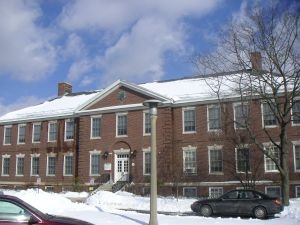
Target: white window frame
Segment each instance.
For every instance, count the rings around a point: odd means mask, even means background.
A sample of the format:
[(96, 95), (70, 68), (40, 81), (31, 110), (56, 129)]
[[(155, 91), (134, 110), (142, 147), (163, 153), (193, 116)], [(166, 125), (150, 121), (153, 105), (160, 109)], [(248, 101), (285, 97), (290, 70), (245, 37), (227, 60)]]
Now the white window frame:
[[(150, 176), (151, 174), (151, 147), (147, 147), (149, 148), (144, 148), (142, 149), (143, 153), (143, 175), (146, 176)], [(146, 170), (146, 154), (149, 154), (150, 152), (150, 173), (147, 173)]]
[[(89, 175), (92, 176), (99, 176), (101, 172), (101, 151), (94, 149), (96, 150), (90, 151), (89, 150), (90, 155), (89, 170)], [(98, 156), (99, 158), (99, 166), (98, 168), (99, 172), (97, 173), (93, 173), (92, 168), (92, 157), (94, 156)]]
[[(196, 133), (196, 128), (197, 130), (196, 123), (196, 108), (194, 107), (184, 107), (186, 108), (182, 108), (182, 126), (183, 134), (187, 134)], [(185, 124), (186, 120), (185, 122), (185, 112), (187, 112), (188, 111), (193, 111), (194, 113), (194, 130), (188, 131), (185, 130), (185, 126), (186, 128)]]
[[(223, 175), (224, 173), (224, 163), (223, 150), (223, 146), (221, 145), (215, 145), (211, 146), (208, 146), (208, 156), (209, 164), (208, 162), (209, 168), (209, 174), (219, 175)], [(213, 150), (220, 150), (222, 155), (222, 171), (214, 172), (216, 171), (211, 171), (211, 151)]]
[[(47, 156), (47, 163), (46, 172), (46, 176), (50, 176), (52, 177), (56, 176), (56, 165), (57, 165), (56, 161), (57, 162), (56, 160), (57, 154), (52, 152), (50, 153), (48, 153)], [(55, 158), (54, 172), (55, 172), (54, 174), (49, 174), (49, 158)]]
[[(300, 126), (300, 123), (294, 123), (294, 119), (293, 108), (291, 110), (292, 126)], [(300, 105), (300, 98), (296, 98), (294, 101), (294, 105), (297, 103), (295, 102), (299, 102)]]
[[(69, 153), (65, 153), (64, 156), (63, 172), (63, 176), (65, 176), (69, 177), (73, 176), (74, 164), (74, 156), (73, 152), (67, 152)], [(70, 174), (66, 174), (66, 157), (72, 157), (72, 165), (71, 163), (72, 167), (72, 173)]]
[[(224, 192), (223, 187), (209, 187), (209, 198), (215, 198), (219, 197), (224, 194)], [(217, 191), (219, 194), (216, 194)]]
[[(10, 176), (10, 172), (11, 162), (11, 156), (7, 154), (3, 155), (2, 156), (2, 167), (1, 176), (5, 176), (6, 177)], [(4, 175), (4, 160), (7, 160), (5, 159), (9, 159), (9, 161), (8, 174), (5, 173)]]
[[(268, 163), (272, 163), (276, 168), (276, 165), (274, 161), (265, 154), (264, 155), (264, 168), (266, 173), (279, 173), (278, 169), (269, 170), (267, 169), (267, 161), (270, 160), (270, 162), (268, 162)], [(264, 151), (266, 151), (266, 148), (276, 148), (276, 146), (275, 146), (271, 143), (265, 143), (263, 144), (264, 146)], [(279, 148), (278, 150), (278, 158), (279, 156)]]
[[(149, 110), (144, 110), (143, 113), (143, 136), (150, 136), (151, 134), (151, 114)], [(150, 132), (146, 132), (146, 130), (147, 126), (146, 128), (147, 122), (146, 124), (147, 120), (146, 115), (149, 114), (150, 126)]]
[[(65, 119), (65, 123), (64, 136), (64, 140), (67, 141), (72, 141), (74, 140), (75, 130), (75, 120), (72, 118), (68, 118), (70, 119)], [(68, 132), (67, 128), (67, 124), (69, 123), (73, 123), (73, 131), (72, 129), (73, 138), (68, 138), (67, 135), (67, 130)]]
[[(251, 151), (249, 147), (249, 145), (244, 145), (246, 146), (236, 147), (235, 149), (235, 153), (236, 169), (236, 173), (251, 173), (251, 162), (250, 158), (251, 159), (250, 155)], [(245, 171), (239, 171), (238, 164), (238, 151), (242, 149), (248, 149), (249, 153), (249, 159), (248, 157), (249, 163), (249, 167), (247, 172)]]
[[(30, 172), (30, 176), (39, 176), (40, 172), (40, 154), (31, 154), (31, 161)], [(37, 167), (38, 165), (38, 173), (37, 174), (33, 174), (33, 158), (39, 158), (39, 161)]]
[[(8, 125), (4, 126), (4, 132), (3, 141), (3, 145), (11, 145), (12, 143), (12, 125)], [(6, 143), (6, 137), (7, 129), (10, 129), (10, 142), (8, 143)]]
[[(41, 131), (42, 127), (41, 122), (37, 123), (33, 123), (32, 126), (32, 143), (40, 143), (41, 141)], [(35, 136), (36, 126), (40, 126), (39, 139), (39, 141), (36, 141), (34, 140)]]
[[(17, 144), (20, 145), (25, 144), (26, 140), (26, 124), (18, 124), (18, 129)], [(20, 142), (20, 134), (21, 136), (20, 130), (21, 128), (24, 129), (24, 141)]]
[(245, 126), (247, 124), (249, 117), (249, 106), (248, 102), (237, 102), (239, 103), (235, 103), (233, 104), (234, 120), (234, 128), (237, 129), (246, 129), (246, 127), (241, 126), (240, 123), (237, 123), (237, 114), (236, 107), (243, 106), (247, 107), (247, 115), (244, 115), (245, 119), (244, 117)]
[[(207, 108), (207, 128), (209, 132), (214, 132), (223, 130), (222, 129), (222, 122), (221, 109), (221, 105), (219, 104), (211, 104), (213, 105), (208, 105)], [(216, 129), (214, 128), (210, 128), (210, 114), (209, 110), (212, 108), (216, 108), (216, 106), (219, 110), (219, 119), (220, 127)]]
[[(58, 127), (57, 121), (49, 121), (48, 124), (48, 142), (56, 142), (57, 141), (57, 137)], [(50, 130), (51, 132), (50, 128), (52, 124), (56, 124), (56, 125), (55, 140), (50, 140)]]
[[(24, 171), (25, 165), (25, 154), (17, 154), (16, 157), (16, 176), (20, 177), (24, 176), (24, 172), (26, 171)], [(17, 160), (22, 158), (23, 160), (23, 173), (21, 174), (19, 174), (18, 166), (18, 162), (20, 162)]]
[(262, 122), (262, 127), (265, 128), (274, 128), (278, 127), (278, 123), (276, 117), (276, 115), (272, 112), (271, 108), (270, 110), (274, 116), (276, 124), (271, 125), (267, 125), (265, 124), (264, 113), (264, 105), (268, 105), (266, 106), (270, 107), (267, 102), (262, 102), (261, 105)]
[(299, 173), (300, 171), (300, 167), (298, 170), (297, 168), (296, 153), (296, 146), (299, 146), (300, 149), (300, 141), (292, 141), (293, 147), (293, 151), (294, 165), (294, 172), (295, 172)]
[[(98, 115), (96, 116), (91, 116), (91, 126), (90, 135), (90, 139), (101, 139), (101, 129), (102, 119), (102, 115)], [(99, 130), (100, 135), (98, 136), (94, 136), (93, 128), (94, 124), (94, 119), (100, 119)]]
[[(128, 113), (126, 112), (122, 112), (124, 113), (116, 113), (116, 137), (128, 137)], [(119, 116), (126, 116), (127, 121), (126, 122), (126, 134), (120, 134), (120, 136), (118, 130), (119, 120)]]
[[(191, 174), (196, 175), (197, 173), (197, 147), (189, 145), (190, 146), (184, 147), (182, 148), (183, 152), (183, 173), (186, 174)], [(188, 153), (192, 153), (194, 155), (195, 159), (195, 161), (190, 163), (194, 164), (194, 166), (188, 167), (186, 165), (186, 154)]]

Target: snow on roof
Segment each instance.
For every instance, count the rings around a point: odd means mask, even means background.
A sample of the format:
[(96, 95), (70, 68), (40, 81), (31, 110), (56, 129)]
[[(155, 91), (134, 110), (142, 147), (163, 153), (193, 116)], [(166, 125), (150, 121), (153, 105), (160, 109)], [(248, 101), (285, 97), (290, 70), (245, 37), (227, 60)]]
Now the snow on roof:
[[(177, 80), (163, 81), (164, 82), (159, 81), (150, 83), (140, 84), (139, 86), (147, 89), (169, 98), (173, 99), (174, 103), (178, 103), (194, 101), (203, 101), (208, 100), (217, 99), (217, 95), (212, 89), (216, 88), (220, 88), (220, 92), (222, 95), (222, 97), (233, 97), (233, 94), (236, 93), (237, 87), (237, 82), (233, 82), (233, 80), (226, 79), (220, 80), (223, 78), (215, 78), (211, 79), (203, 76), (202, 77), (198, 77), (182, 79)], [(233, 76), (240, 77), (242, 74), (234, 74)]]
[(85, 93), (77, 95), (67, 95), (50, 100), (45, 102), (38, 105), (28, 107), (15, 111), (6, 114), (0, 118), (0, 122), (18, 121), (34, 119), (48, 118), (62, 116), (72, 115), (76, 110), (79, 107), (84, 103), (93, 97), (98, 93), (96, 92), (91, 92), (89, 93)]

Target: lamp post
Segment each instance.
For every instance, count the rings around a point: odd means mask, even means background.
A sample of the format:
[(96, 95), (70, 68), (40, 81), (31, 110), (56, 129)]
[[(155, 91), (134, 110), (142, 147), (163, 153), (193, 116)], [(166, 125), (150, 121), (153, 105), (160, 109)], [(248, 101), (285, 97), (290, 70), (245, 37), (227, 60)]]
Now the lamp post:
[(152, 99), (154, 100), (147, 100), (143, 102), (143, 105), (149, 107), (149, 111), (151, 120), (151, 183), (150, 204), (150, 218), (149, 225), (158, 225), (157, 214), (157, 172), (156, 147), (156, 130), (157, 110), (157, 106), (162, 103), (158, 100)]

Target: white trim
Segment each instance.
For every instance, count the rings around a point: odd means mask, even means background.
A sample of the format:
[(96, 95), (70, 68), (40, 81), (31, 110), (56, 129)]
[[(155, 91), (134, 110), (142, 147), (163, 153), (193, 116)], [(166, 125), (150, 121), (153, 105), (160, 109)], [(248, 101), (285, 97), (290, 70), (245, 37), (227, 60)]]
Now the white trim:
[[(32, 123), (32, 143), (40, 143), (41, 141), (41, 137), (42, 123), (40, 122), (34, 122), (36, 123)], [(34, 141), (34, 135), (35, 131), (34, 133), (35, 129), (35, 126), (38, 125), (40, 126), (40, 140), (38, 141)]]
[[(249, 111), (249, 103), (247, 102), (236, 102), (231, 105), (233, 105), (233, 109), (234, 129), (237, 130), (242, 130), (247, 128), (241, 127), (237, 127), (236, 118), (236, 107), (238, 106), (242, 106), (240, 105), (248, 107), (248, 113)], [(247, 114), (247, 117), (245, 122), (247, 123), (249, 121), (247, 121), (249, 118), (249, 114)]]
[(58, 155), (55, 153), (51, 152), (47, 154), (47, 158), (46, 171), (46, 176), (48, 176), (52, 177), (56, 176), (56, 160), (55, 163), (55, 174), (49, 174), (49, 157), (55, 157)]
[[(2, 166), (1, 170), (2, 168), (1, 175), (2, 176), (4, 176), (7, 177), (11, 175), (9, 174), (4, 174), (4, 159), (9, 159), (9, 164), (10, 164), (12, 163), (10, 161), (11, 155), (5, 154), (3, 155), (2, 156)], [(10, 174), (10, 165), (9, 166), (9, 170), (8, 168)]]
[[(211, 146), (207, 146), (208, 148), (208, 158), (209, 174), (218, 175), (224, 175), (224, 166), (223, 159), (224, 161), (223, 156), (223, 145), (215, 145)], [(221, 150), (222, 156), (222, 172), (212, 172), (211, 169), (211, 160), (210, 151), (212, 150)]]
[(294, 166), (294, 171), (295, 173), (299, 173), (300, 171), (300, 169), (297, 170), (296, 165), (296, 146), (299, 146), (300, 148), (300, 142), (292, 142), (293, 146), (293, 152)]
[[(67, 141), (72, 141), (74, 140), (75, 130), (75, 120), (72, 118), (67, 118), (69, 119), (65, 119), (64, 128), (64, 141), (69, 142)], [(67, 139), (67, 123), (69, 122), (73, 122), (73, 138), (69, 139)]]
[(262, 123), (262, 127), (265, 128), (274, 128), (278, 127), (278, 124), (277, 119), (275, 115), (272, 111), (271, 109), (270, 109), (275, 118), (276, 124), (277, 125), (265, 125), (264, 114), (264, 104), (265, 104), (269, 107), (270, 107), (267, 102), (263, 102), (265, 101), (261, 102), (261, 111)]
[[(100, 176), (101, 170), (101, 151), (99, 150), (93, 149), (95, 150), (89, 151), (89, 176)], [(99, 173), (95, 174), (92, 173), (92, 156), (93, 156), (95, 155), (99, 156)]]
[[(219, 104), (209, 104), (211, 105), (207, 105), (207, 131), (210, 132), (217, 132), (222, 131), (222, 122), (221, 109), (221, 105)], [(209, 111), (210, 108), (215, 108), (213, 107), (218, 107), (219, 109), (219, 116), (220, 124), (220, 128), (216, 129), (210, 129)]]
[[(12, 125), (6, 125), (5, 127), (4, 125), (4, 130), (3, 135), (4, 133), (3, 138), (3, 145), (7, 145), (8, 146), (12, 144)], [(11, 132), (10, 137), (10, 143), (5, 143), (6, 129), (6, 128), (10, 128)]]
[[(16, 157), (16, 163), (15, 176), (19, 177), (23, 177), (24, 175), (25, 170), (24, 172), (25, 162), (25, 154), (19, 153), (21, 154), (17, 154)], [(23, 170), (23, 174), (18, 174), (18, 160), (19, 158), (23, 158), (24, 159)]]
[[(22, 145), (25, 144), (26, 140), (26, 124), (18, 124), (18, 128), (17, 143), (18, 145)], [(24, 128), (24, 142), (20, 142), (20, 139), (19, 141), (20, 137), (20, 129), (21, 127)]]
[(149, 112), (149, 108), (148, 110), (143, 110), (143, 136), (149, 136), (152, 134), (150, 133), (146, 133), (145, 131), (146, 125), (145, 127), (146, 123), (146, 114), (149, 114), (150, 116), (150, 130), (151, 128), (151, 113)]
[[(74, 156), (73, 152), (68, 152), (64, 154), (63, 170), (63, 176), (69, 177), (73, 176), (74, 168)], [(72, 173), (70, 174), (66, 174), (66, 158), (67, 156), (71, 156), (72, 158)]]
[[(47, 138), (47, 142), (56, 142), (57, 141), (57, 137), (58, 127), (56, 119), (55, 121), (48, 121), (48, 127)], [(50, 124), (56, 124), (56, 135), (55, 140), (49, 140), (50, 138)]]
[[(267, 154), (264, 154), (264, 169), (265, 173), (279, 173), (279, 170), (278, 169), (272, 170), (267, 170), (266, 163), (267, 158), (269, 158), (272, 162), (276, 166), (275, 162), (270, 158), (265, 155)], [(266, 142), (268, 143), (263, 143), (264, 149), (265, 152), (266, 150), (266, 148), (275, 147), (278, 149), (278, 158), (280, 153), (279, 152), (278, 146), (277, 148), (274, 144), (273, 144), (270, 142)]]
[[(31, 158), (30, 171), (30, 176), (39, 176), (39, 174), (33, 174), (32, 171), (33, 173), (32, 169), (33, 163), (33, 158), (40, 158), (40, 154), (34, 153), (35, 154), (30, 154)], [(40, 160), (38, 166), (39, 173), (40, 173)]]
[[(146, 153), (150, 153), (151, 155), (151, 147), (147, 147), (149, 148), (144, 148), (142, 149), (143, 155), (143, 175), (145, 176), (149, 176), (152, 174), (150, 173), (145, 173), (145, 161), (146, 163), (145, 159), (145, 155)], [(151, 162), (151, 157), (150, 160)]]

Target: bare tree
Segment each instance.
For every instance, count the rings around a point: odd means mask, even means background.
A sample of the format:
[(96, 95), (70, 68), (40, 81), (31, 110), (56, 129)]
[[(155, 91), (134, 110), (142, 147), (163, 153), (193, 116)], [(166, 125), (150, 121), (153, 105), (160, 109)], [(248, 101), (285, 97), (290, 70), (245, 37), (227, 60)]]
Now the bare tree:
[[(300, 76), (299, 72), (300, 64), (300, 49), (299, 24), (300, 6), (296, 4), (288, 6), (270, 1), (268, 5), (254, 7), (245, 9), (243, 17), (234, 18), (228, 27), (221, 32), (220, 39), (216, 51), (207, 55), (196, 55), (193, 60), (201, 75), (217, 74), (214, 76), (207, 76), (207, 83), (220, 101), (227, 97), (226, 94), (234, 94), (239, 97), (241, 102), (249, 102), (254, 100), (258, 100), (266, 107), (265, 110), (270, 112), (269, 115), (270, 122), (276, 124), (276, 135), (274, 135), (274, 129), (268, 129), (264, 126), (263, 133), (256, 129), (252, 120), (247, 120), (243, 125), (252, 141), (260, 150), (264, 154), (274, 162), (279, 172), (280, 176), (282, 191), (282, 196), (284, 205), (289, 205), (289, 187), (288, 146), (290, 143), (287, 130), (293, 118), (291, 112), (300, 96)], [(274, 146), (278, 152), (271, 151), (264, 145), (261, 137), (262, 135), (267, 138), (270, 145)], [(229, 71), (237, 71), (234, 73), (224, 73)]]

